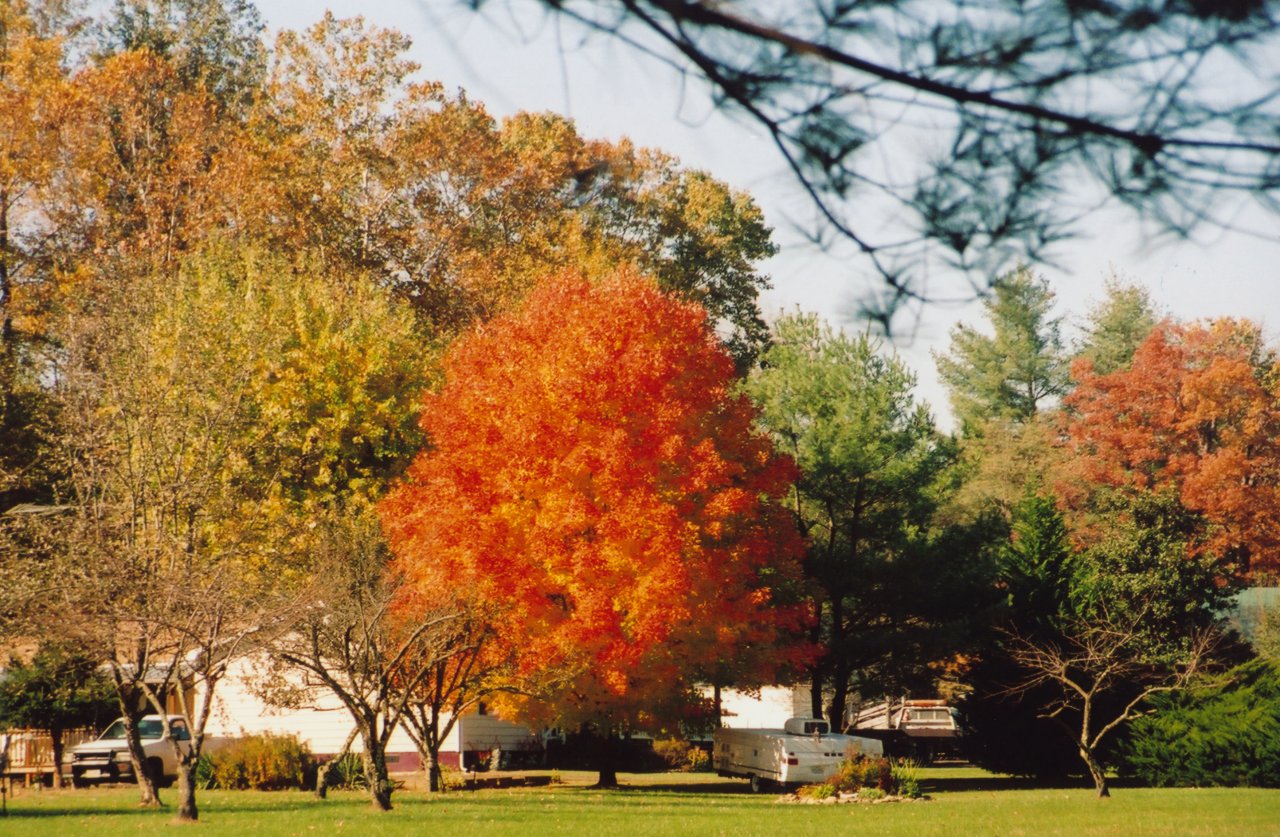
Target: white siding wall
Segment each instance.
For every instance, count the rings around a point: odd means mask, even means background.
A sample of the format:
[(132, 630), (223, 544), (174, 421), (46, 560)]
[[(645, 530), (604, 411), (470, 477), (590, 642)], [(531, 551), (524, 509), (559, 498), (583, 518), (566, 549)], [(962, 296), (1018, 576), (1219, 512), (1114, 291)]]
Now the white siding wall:
[[(227, 676), (219, 685), (216, 692), (208, 730), (211, 735), (226, 736), (266, 732), (295, 735), (318, 755), (334, 754), (339, 750), (353, 725), (349, 715), (337, 698), (324, 689), (313, 690), (309, 704), (297, 709), (281, 709), (269, 706), (253, 693), (249, 683), (254, 674), (253, 659), (239, 660), (231, 666)], [(416, 748), (403, 730), (397, 729), (389, 742), (388, 754), (416, 753)], [(358, 736), (352, 750), (363, 750)]]
[(812, 716), (809, 688), (804, 686), (788, 687), (773, 686), (761, 689), (758, 697), (734, 690), (724, 690), (721, 695), (722, 723), (724, 727), (737, 728), (782, 729), (787, 719), (799, 717), (804, 718)]

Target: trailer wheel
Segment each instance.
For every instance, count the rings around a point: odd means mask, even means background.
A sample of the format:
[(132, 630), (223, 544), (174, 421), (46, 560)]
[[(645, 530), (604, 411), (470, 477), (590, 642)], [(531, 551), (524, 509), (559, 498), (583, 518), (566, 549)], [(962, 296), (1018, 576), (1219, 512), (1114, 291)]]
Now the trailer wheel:
[(757, 794), (764, 791), (766, 782), (763, 778), (755, 774), (753, 774), (749, 777), (750, 789), (753, 794)]

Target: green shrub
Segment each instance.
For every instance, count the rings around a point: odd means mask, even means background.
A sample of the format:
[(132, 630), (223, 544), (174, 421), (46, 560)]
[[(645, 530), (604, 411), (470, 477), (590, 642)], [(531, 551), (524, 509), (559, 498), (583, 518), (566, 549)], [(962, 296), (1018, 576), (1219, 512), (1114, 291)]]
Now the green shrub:
[(865, 787), (875, 787), (887, 793), (894, 790), (893, 771), (891, 762), (887, 758), (856, 755), (846, 759), (841, 765), (839, 770), (831, 781), (839, 790), (853, 792)]
[(295, 736), (265, 733), (243, 736), (225, 748), (210, 755), (210, 776), (214, 786), (225, 789), (275, 790), (307, 787), (309, 775), (314, 771), (315, 761), (307, 746), (298, 741)]
[(196, 765), (195, 772), (195, 782), (198, 789), (206, 790), (216, 787), (216, 783), (214, 778), (212, 757), (207, 753), (202, 753)]
[(853, 753), (844, 760), (836, 774), (828, 782), (837, 792), (855, 793), (864, 798), (879, 798), (891, 794), (915, 798), (921, 794), (918, 776), (918, 769), (914, 763), (907, 761), (895, 764), (885, 757), (874, 757)]
[(897, 795), (914, 799), (919, 798), (922, 794), (919, 778), (919, 766), (914, 762), (904, 759), (892, 765), (892, 778)]
[[(439, 764), (439, 776), (442, 790), (451, 790), (461, 788), (465, 785), (465, 779), (461, 771), (449, 765), (443, 764)], [(363, 781), (363, 761), (361, 761), (361, 778)]]
[(328, 786), (344, 790), (367, 790), (368, 784), (363, 757), (355, 753), (347, 753), (333, 765), (329, 774)]
[(1121, 770), (1156, 786), (1237, 786), (1280, 787), (1280, 662), (1256, 659), (1189, 690), (1156, 696), (1151, 703), (1156, 712), (1135, 721), (1127, 744), (1122, 753)]
[(826, 799), (834, 796), (837, 792), (837, 788), (830, 783), (801, 786), (797, 791), (797, 795), (802, 798), (819, 799)]
[(662, 761), (669, 771), (692, 772), (706, 770), (710, 768), (710, 756), (704, 749), (684, 739), (676, 738), (669, 739), (658, 739), (653, 741), (653, 751)]

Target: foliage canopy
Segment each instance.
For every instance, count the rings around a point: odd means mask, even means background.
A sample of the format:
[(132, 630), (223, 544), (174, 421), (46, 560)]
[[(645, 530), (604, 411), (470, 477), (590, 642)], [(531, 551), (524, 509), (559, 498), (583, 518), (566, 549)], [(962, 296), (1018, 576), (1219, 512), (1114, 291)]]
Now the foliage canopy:
[(600, 729), (652, 725), (679, 705), (696, 682), (711, 678), (722, 659), (746, 659), (763, 681), (771, 675), (779, 642), (804, 621), (794, 594), (801, 548), (788, 514), (778, 505), (793, 477), (793, 466), (753, 426), (755, 413), (745, 396), (734, 394), (733, 363), (712, 335), (702, 309), (667, 296), (649, 281), (625, 272), (595, 284), (570, 275), (548, 279), (517, 313), (495, 319), (457, 342), (446, 356), (444, 386), (426, 399), (421, 421), (431, 443), (381, 507), (400, 569), (428, 591), (441, 584), (473, 598), (499, 634), (495, 641), (515, 651), (525, 690), (545, 700), (542, 713), (568, 723), (590, 722)]

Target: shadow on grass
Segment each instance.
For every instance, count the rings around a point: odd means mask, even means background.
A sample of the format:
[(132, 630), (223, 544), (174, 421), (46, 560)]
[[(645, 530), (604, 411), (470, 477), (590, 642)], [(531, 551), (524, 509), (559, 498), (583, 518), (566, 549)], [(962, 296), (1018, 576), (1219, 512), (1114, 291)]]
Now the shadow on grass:
[(61, 817), (91, 817), (124, 815), (133, 816), (174, 816), (174, 810), (170, 808), (143, 808), (95, 807), (55, 808), (51, 807), (33, 808), (16, 808), (11, 805), (6, 816), (0, 816), (0, 824), (12, 819), (47, 819)]
[[(1093, 790), (1094, 786), (1091, 780), (1083, 777), (1068, 777), (1053, 779), (994, 775), (978, 777), (931, 777), (920, 780), (921, 788), (927, 794), (966, 791), (1041, 790), (1071, 789), (1076, 790)], [(1142, 783), (1129, 779), (1110, 778), (1107, 785), (1112, 788), (1124, 788), (1143, 787)]]
[[(313, 811), (328, 806), (336, 808), (372, 806), (367, 796), (352, 796), (345, 799), (317, 800), (309, 793), (299, 793), (295, 796), (276, 795), (284, 792), (259, 792), (250, 802), (243, 796), (229, 804), (214, 797), (196, 796), (201, 819), (208, 815), (221, 816), (228, 815), (301, 812)], [(10, 802), (7, 817), (0, 817), (0, 834), (5, 819), (48, 819), (66, 817), (139, 816), (163, 818), (170, 821), (176, 818), (177, 805), (166, 804), (158, 808), (149, 808), (133, 805), (112, 806), (108, 803), (85, 805), (70, 804), (63, 806), (45, 804), (38, 807), (16, 806)], [(241, 795), (248, 792), (233, 792)]]
[(730, 793), (750, 793), (749, 784), (744, 781), (726, 780), (719, 782), (702, 782), (694, 784), (675, 782), (666, 783), (622, 784), (616, 788), (602, 789), (595, 786), (575, 786), (574, 790), (608, 791), (642, 795), (648, 793), (683, 796)]

